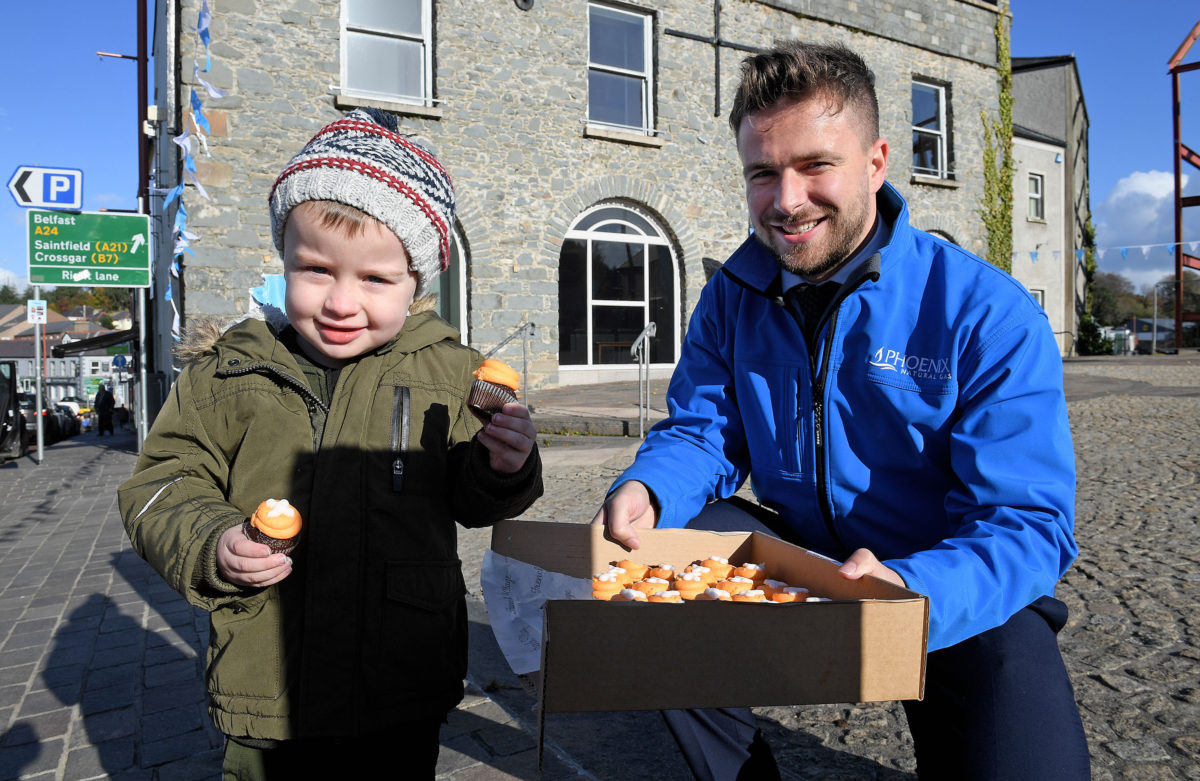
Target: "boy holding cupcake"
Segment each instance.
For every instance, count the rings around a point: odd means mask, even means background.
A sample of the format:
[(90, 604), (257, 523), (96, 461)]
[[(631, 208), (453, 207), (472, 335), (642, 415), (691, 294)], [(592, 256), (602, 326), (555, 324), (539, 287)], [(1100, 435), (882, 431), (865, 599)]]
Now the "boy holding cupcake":
[[(462, 697), (467, 648), (466, 591), (456, 544), (456, 522), (473, 528), (518, 515), (542, 493), (541, 470), (529, 411), (514, 400), (475, 416), (467, 403), (482, 356), (460, 344), (457, 332), (431, 312), (409, 313), (447, 264), (455, 198), (448, 174), (429, 152), (398, 133), (395, 117), (369, 108), (354, 111), (320, 130), (280, 174), (269, 196), (273, 240), (284, 260), (285, 312), (266, 308), (266, 319), (247, 318), (223, 330), (208, 322), (191, 329), (181, 356), (189, 360), (149, 434), (135, 475), (120, 488), (121, 510), (134, 547), (171, 585), (212, 616), (207, 678), (211, 716), (226, 737), (226, 778), (315, 777), (392, 766), (407, 777), (434, 777), (441, 725)], [(304, 519), (294, 549), (285, 554), (247, 537), (242, 525), (267, 498), (286, 499)]]

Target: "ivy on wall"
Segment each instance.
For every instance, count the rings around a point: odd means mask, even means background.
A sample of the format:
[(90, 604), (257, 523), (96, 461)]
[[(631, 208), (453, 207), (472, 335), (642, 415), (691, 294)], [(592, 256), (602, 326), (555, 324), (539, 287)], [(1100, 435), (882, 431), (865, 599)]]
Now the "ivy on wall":
[(994, 121), (981, 111), (984, 138), (983, 155), (983, 193), (979, 212), (984, 224), (987, 243), (987, 260), (1008, 273), (1012, 271), (1013, 231), (1013, 183), (1014, 165), (1012, 151), (1013, 102), (1009, 15), (1009, 3), (1005, 0), (997, 14), (995, 27), (997, 64), (999, 87), (999, 115)]

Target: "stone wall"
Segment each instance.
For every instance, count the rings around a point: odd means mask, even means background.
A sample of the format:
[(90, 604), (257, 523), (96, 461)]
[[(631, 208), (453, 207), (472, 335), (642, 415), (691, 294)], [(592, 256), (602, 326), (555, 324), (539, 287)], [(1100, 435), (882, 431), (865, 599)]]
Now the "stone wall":
[[(587, 3), (582, 0), (538, 0), (529, 12), (498, 0), (435, 0), (435, 109), (402, 113), (401, 127), (426, 139), (446, 165), (457, 187), (460, 230), (470, 251), (467, 277), (470, 344), (487, 351), (527, 319), (536, 326), (530, 375), (534, 386), (558, 383), (558, 256), (564, 233), (581, 211), (605, 198), (629, 201), (655, 217), (671, 240), (679, 266), (681, 331), (705, 281), (702, 258), (724, 259), (748, 235), (739, 163), (726, 117), (743, 51), (720, 49), (721, 116), (714, 116), (714, 46), (667, 33), (668, 29), (711, 36), (714, 16), (710, 0), (635, 0), (623, 6), (654, 12), (656, 140), (587, 132)], [(204, 100), (214, 132), (199, 173), (213, 201), (187, 193), (190, 226), (202, 236), (185, 268), (186, 318), (207, 315), (230, 317), (246, 312), (249, 288), (281, 269), (271, 239), (265, 198), (276, 174), (312, 133), (349, 106), (332, 91), (339, 81), (339, 3), (334, 0), (212, 0), (213, 69), (205, 79), (229, 91), (228, 98)], [(983, 232), (977, 211), (982, 185), (980, 112), (995, 112), (994, 11), (974, 0), (933, 0), (870, 4), (733, 0), (724, 4), (720, 32), (726, 40), (764, 48), (780, 36), (843, 41), (860, 52), (877, 74), (882, 134), (891, 142), (890, 179), (910, 201), (914, 224), (946, 233), (971, 250), (981, 254)], [(950, 83), (955, 181), (944, 187), (916, 181), (911, 176), (911, 82), (916, 75)], [(186, 103), (191, 71), (194, 35), (183, 34), (181, 101)], [(195, 20), (200, 0), (180, 0), (179, 19)]]

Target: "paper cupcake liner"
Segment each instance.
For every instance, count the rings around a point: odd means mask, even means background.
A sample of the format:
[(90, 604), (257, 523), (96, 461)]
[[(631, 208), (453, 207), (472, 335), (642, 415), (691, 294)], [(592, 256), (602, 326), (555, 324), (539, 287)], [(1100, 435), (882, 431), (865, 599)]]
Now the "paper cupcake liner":
[(243, 531), (247, 538), (254, 542), (268, 545), (275, 553), (288, 553), (295, 548), (298, 541), (298, 536), (284, 539), (275, 538), (264, 533), (252, 524), (249, 519), (243, 522)]
[(482, 380), (474, 380), (467, 402), (470, 407), (485, 418), (490, 419), (491, 415), (499, 411), (504, 404), (515, 402), (519, 399), (511, 388)]

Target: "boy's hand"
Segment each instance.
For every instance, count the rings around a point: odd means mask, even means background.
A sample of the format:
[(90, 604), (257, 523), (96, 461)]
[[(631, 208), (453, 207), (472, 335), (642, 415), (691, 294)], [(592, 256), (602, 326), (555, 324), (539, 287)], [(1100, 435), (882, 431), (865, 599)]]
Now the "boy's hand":
[(524, 465), (536, 441), (536, 430), (532, 422), (529, 410), (523, 405), (515, 402), (503, 405), (501, 412), (496, 413), (477, 435), (479, 440), (489, 451), (491, 468), (498, 473), (511, 474), (518, 472)]
[(285, 554), (272, 552), (267, 545), (250, 541), (243, 532), (240, 524), (225, 531), (218, 542), (216, 561), (218, 572), (225, 581), (235, 585), (249, 587), (265, 587), (282, 581), (292, 570), (292, 559)]

